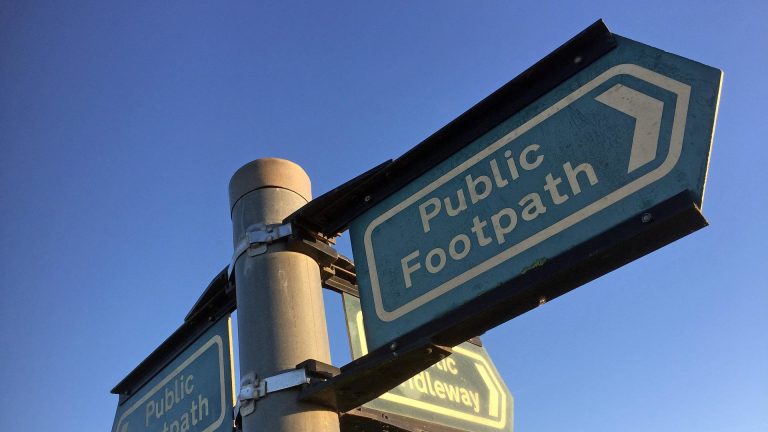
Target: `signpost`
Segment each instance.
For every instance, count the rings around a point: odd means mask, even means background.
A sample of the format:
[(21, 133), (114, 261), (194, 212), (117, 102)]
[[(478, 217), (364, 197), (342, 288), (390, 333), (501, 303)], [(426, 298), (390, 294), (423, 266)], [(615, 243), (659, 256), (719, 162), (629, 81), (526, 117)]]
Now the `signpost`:
[(233, 427), (233, 375), (231, 355), (231, 331), (229, 315), (220, 320), (203, 334), (135, 393), (121, 402), (118, 407), (111, 432), (187, 432), (191, 431), (212, 432), (231, 432)]
[[(513, 398), (494, 366), (485, 349), (470, 342), (466, 342), (454, 348), (454, 353), (433, 366), (421, 372), (363, 407), (462, 431), (485, 432), (513, 431)], [(344, 293), (343, 299), (352, 356), (358, 358), (368, 353), (359, 299)]]
[[(213, 280), (178, 330), (112, 390), (121, 396), (112, 432), (232, 431), (233, 380), (229, 315), (238, 301), (243, 379), (240, 410), (243, 430), (338, 430), (337, 413), (364, 408), (422, 422), (412, 429), (435, 431), (512, 431), (513, 399), (484, 349), (466, 340), (706, 225), (701, 209), (722, 77), (719, 70), (610, 33), (600, 20), (400, 158), (385, 163), (309, 203), (309, 180), (299, 166), (277, 159), (260, 159), (240, 169), (229, 186), (236, 244), (232, 281), (226, 268)], [(340, 276), (325, 283), (345, 292), (356, 292), (352, 265), (331, 266), (340, 256), (324, 242), (349, 227), (361, 300), (344, 295), (351, 344), (356, 360), (338, 370), (323, 363), (329, 362), (318, 267)], [(281, 385), (271, 386), (285, 377), (285, 370), (300, 373)]]
[[(457, 341), (492, 327), (706, 224), (700, 212), (722, 76), (719, 70), (615, 35), (615, 48), (438, 163), (390, 195), (379, 199), (349, 224), (369, 348), (374, 349), (403, 339), (421, 337)], [(570, 61), (581, 63), (579, 54)]]

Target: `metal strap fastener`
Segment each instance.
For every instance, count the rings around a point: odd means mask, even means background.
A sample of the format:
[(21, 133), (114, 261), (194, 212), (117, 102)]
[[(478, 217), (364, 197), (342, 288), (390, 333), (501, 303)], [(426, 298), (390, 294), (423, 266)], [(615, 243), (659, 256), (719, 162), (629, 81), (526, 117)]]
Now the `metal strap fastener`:
[(247, 416), (254, 412), (256, 407), (255, 402), (259, 399), (264, 397), (268, 394), (310, 383), (310, 378), (305, 367), (287, 371), (273, 376), (262, 379), (257, 379), (253, 373), (246, 374), (241, 381), (241, 387), (238, 396), (238, 406), (236, 408), (242, 416)]
[(258, 223), (250, 227), (246, 230), (245, 234), (237, 246), (233, 254), (232, 259), (228, 268), (228, 275), (230, 277), (236, 261), (243, 253), (248, 252), (249, 256), (256, 256), (265, 253), (267, 249), (267, 245), (279, 239), (287, 237), (293, 234), (292, 224), (270, 224)]

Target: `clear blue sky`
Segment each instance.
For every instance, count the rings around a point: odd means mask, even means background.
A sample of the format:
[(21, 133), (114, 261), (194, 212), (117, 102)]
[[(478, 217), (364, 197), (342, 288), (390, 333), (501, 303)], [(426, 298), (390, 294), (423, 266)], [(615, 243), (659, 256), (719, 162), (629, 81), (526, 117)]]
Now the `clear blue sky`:
[[(710, 226), (487, 333), (484, 342), (515, 397), (516, 431), (692, 431), (765, 432), (768, 428), (768, 230), (765, 226), (768, 147), (768, 84), (768, 5), (761, 1), (602, 1), (584, 5), (574, 1), (310, 2), (181, 2), (0, 1), (0, 338), (0, 430), (103, 431), (110, 429), (118, 399), (108, 391), (178, 326), (210, 279), (227, 264), (232, 250), (226, 185), (236, 169), (254, 158), (274, 156), (293, 160), (306, 168), (317, 196), (385, 160), (401, 154), (600, 17), (616, 33), (722, 69), (725, 76), (704, 207)], [(327, 298), (334, 363), (341, 365), (349, 359), (338, 298)], [(352, 255), (346, 238), (339, 243), (342, 253)]]

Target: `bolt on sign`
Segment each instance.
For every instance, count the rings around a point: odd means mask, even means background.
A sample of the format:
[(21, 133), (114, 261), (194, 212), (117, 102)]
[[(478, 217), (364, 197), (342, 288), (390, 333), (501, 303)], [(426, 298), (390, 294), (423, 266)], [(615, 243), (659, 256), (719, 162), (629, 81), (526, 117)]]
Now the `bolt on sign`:
[(230, 316), (225, 316), (203, 334), (134, 394), (119, 405), (115, 417), (112, 432), (231, 432), (233, 427), (233, 366), (231, 358), (231, 329)]
[[(364, 407), (462, 431), (483, 432), (513, 431), (513, 398), (484, 348), (468, 342), (455, 346), (453, 353), (433, 366), (419, 373), (373, 401), (366, 403)], [(359, 298), (343, 293), (343, 301), (352, 356), (356, 359), (368, 353)]]
[[(571, 76), (391, 194), (380, 199), (349, 223), (369, 348), (375, 349), (427, 328), (420, 337), (433, 337), (463, 321), (469, 335), (478, 334), (573, 288), (706, 225), (700, 213), (722, 78), (719, 70), (610, 33), (616, 46)], [(583, 62), (576, 51), (570, 62)]]

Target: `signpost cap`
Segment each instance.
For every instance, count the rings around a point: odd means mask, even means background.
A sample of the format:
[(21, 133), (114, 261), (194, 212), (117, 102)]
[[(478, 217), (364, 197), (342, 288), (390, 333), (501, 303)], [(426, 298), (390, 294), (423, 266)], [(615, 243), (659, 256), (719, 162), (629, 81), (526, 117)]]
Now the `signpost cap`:
[(295, 192), (307, 201), (311, 201), (311, 182), (305, 171), (295, 163), (281, 158), (263, 158), (249, 162), (236, 171), (232, 177), (229, 184), (230, 212), (234, 207), (237, 201), (249, 192), (262, 188), (271, 187), (283, 188)]

